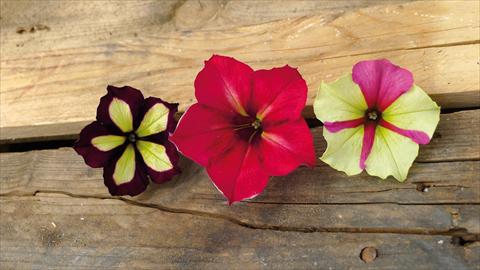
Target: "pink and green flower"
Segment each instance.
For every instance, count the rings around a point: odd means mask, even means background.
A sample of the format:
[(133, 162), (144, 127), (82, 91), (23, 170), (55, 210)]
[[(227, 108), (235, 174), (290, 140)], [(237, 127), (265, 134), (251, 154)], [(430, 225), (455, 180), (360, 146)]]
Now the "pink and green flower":
[(428, 144), (439, 121), (440, 108), (421, 88), (414, 84), (412, 72), (394, 65), (387, 60), (361, 61), (355, 65), (351, 74), (347, 74), (331, 84), (322, 83), (314, 104), (315, 115), (324, 123), (324, 136), (328, 145), (326, 150), (321, 159), (332, 167), (349, 175), (359, 174), (365, 169), (368, 174), (380, 177), (384, 179), (390, 175), (400, 181), (404, 181), (413, 162), (418, 154), (419, 144)]
[(177, 110), (178, 104), (170, 104), (158, 98), (152, 97), (145, 99), (140, 91), (128, 86), (120, 87), (108, 86), (106, 95), (101, 98), (97, 111), (97, 120), (88, 125), (81, 131), (79, 140), (75, 143), (74, 150), (81, 155), (89, 166), (96, 168), (104, 167), (104, 182), (112, 195), (136, 195), (144, 191), (149, 183), (149, 178), (156, 183), (161, 183), (167, 181), (180, 171), (177, 165), (178, 155), (175, 146), (167, 140), (176, 127), (174, 115)]

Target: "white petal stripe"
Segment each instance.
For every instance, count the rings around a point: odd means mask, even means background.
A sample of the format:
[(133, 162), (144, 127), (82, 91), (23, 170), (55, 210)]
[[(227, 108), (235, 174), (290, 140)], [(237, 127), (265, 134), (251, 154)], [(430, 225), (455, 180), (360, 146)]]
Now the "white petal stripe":
[(130, 182), (134, 178), (136, 165), (135, 156), (135, 150), (133, 145), (129, 144), (122, 155), (118, 160), (115, 165), (114, 173), (113, 174), (113, 178), (114, 182), (118, 185)]
[(163, 145), (141, 140), (137, 141), (137, 148), (142, 156), (145, 164), (153, 170), (159, 172), (165, 171), (169, 170), (173, 168), (173, 166), (167, 154), (166, 155), (166, 150)]
[(109, 106), (109, 115), (112, 120), (119, 129), (124, 132), (131, 132), (133, 129), (133, 119), (130, 107), (126, 102), (122, 100), (117, 98), (113, 98), (113, 99)]
[(102, 135), (104, 136), (100, 136), (92, 138), (91, 143), (94, 147), (101, 151), (107, 152), (121, 145), (125, 142), (126, 138), (124, 136), (112, 135)]
[(164, 104), (157, 103), (147, 111), (141, 123), (136, 132), (138, 137), (144, 137), (161, 132), (165, 130), (167, 126), (169, 110)]

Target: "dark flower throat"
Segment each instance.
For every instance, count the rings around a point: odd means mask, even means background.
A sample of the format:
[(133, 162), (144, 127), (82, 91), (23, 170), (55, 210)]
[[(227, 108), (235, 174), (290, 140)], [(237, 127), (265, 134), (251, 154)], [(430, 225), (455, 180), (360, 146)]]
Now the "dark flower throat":
[(248, 116), (239, 116), (234, 119), (232, 124), (237, 136), (241, 139), (246, 141), (250, 143), (256, 142), (262, 133), (263, 129), (262, 128), (262, 124), (260, 120), (254, 117)]
[(133, 133), (129, 133), (127, 137), (129, 142), (134, 143), (136, 142), (137, 138), (136, 134), (132, 132)]
[(381, 112), (374, 108), (375, 109), (368, 109), (365, 113), (365, 118), (367, 122), (379, 122), (381, 119)]

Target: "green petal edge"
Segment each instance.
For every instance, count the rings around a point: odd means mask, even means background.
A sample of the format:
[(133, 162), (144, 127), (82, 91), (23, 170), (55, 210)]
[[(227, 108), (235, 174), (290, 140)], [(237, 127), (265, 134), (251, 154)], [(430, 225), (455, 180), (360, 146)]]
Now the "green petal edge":
[(410, 168), (418, 154), (419, 146), (409, 138), (405, 137), (380, 126), (377, 126), (375, 134), (375, 138), (372, 150), (366, 162), (366, 170), (369, 175), (377, 176), (385, 180), (390, 175), (399, 181), (402, 182), (406, 179)]
[(345, 172), (349, 176), (358, 174), (362, 172), (362, 170), (359, 165), (361, 151), (364, 132), (363, 125), (356, 128), (345, 129), (336, 133), (331, 133), (325, 128), (323, 128), (323, 135), (327, 142), (327, 148), (326, 150), (320, 159), (324, 162), (330, 165), (334, 169)]
[(414, 85), (410, 90), (401, 96), (394, 102), (383, 112), (382, 117), (387, 121), (395, 125), (400, 128), (405, 129), (416, 130), (426, 132), (431, 139), (440, 119), (440, 107), (418, 86)]
[(359, 86), (353, 82), (351, 74), (346, 74), (334, 82), (329, 84), (324, 82), (322, 82), (321, 86), (317, 93), (314, 103), (314, 111), (317, 118), (323, 122), (328, 122), (352, 120), (363, 117), (365, 111), (368, 107)]

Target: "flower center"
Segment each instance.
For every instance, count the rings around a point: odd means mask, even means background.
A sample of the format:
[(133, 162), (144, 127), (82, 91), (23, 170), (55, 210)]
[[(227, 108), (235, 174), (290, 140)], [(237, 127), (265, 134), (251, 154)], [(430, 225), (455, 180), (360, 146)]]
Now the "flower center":
[(380, 120), (381, 116), (381, 112), (375, 109), (370, 109), (366, 111), (365, 116), (366, 120), (368, 121), (372, 121), (376, 122)]
[(261, 128), (261, 121), (257, 119), (252, 123), (252, 125), (254, 129), (258, 129)]
[(128, 134), (127, 138), (129, 142), (134, 143), (136, 142), (137, 138), (136, 134), (135, 133), (131, 133), (129, 134)]
[(234, 130), (235, 131), (237, 136), (241, 139), (249, 142), (250, 143), (256, 140), (256, 139), (262, 132), (262, 124), (260, 120), (253, 117), (247, 116), (239, 116), (241, 117), (236, 117), (233, 121), (232, 125)]

